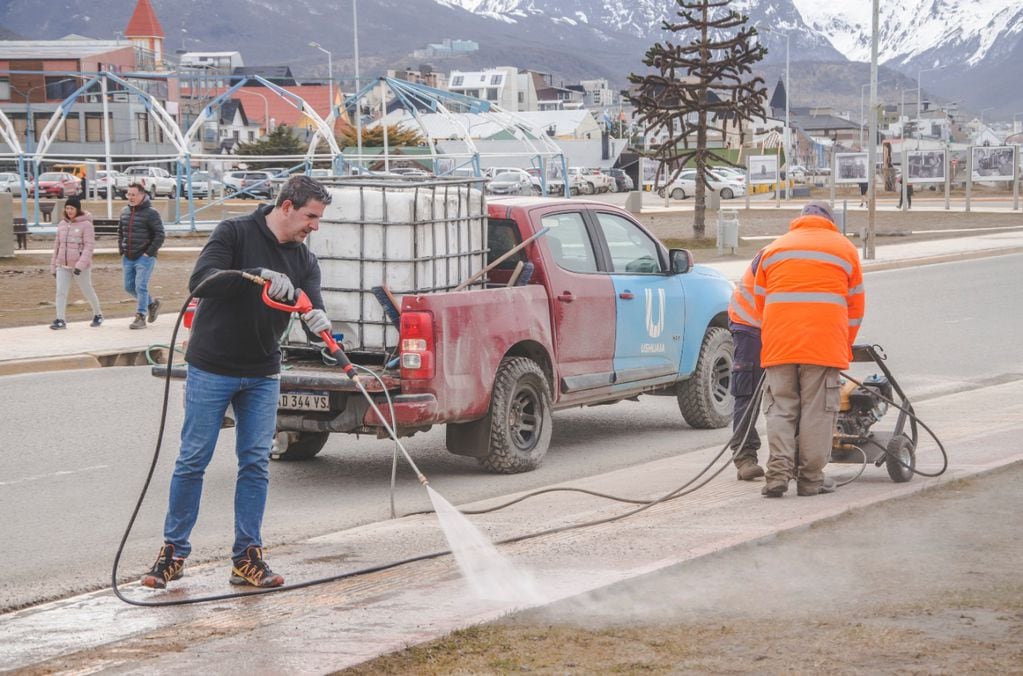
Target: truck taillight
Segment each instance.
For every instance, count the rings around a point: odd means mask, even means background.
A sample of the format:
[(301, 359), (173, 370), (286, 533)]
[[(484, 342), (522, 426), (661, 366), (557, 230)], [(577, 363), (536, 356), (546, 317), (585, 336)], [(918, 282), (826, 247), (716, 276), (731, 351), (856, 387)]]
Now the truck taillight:
[(400, 325), (401, 377), (405, 379), (427, 379), (434, 376), (434, 338), (432, 314), (428, 312), (405, 311), (401, 315)]

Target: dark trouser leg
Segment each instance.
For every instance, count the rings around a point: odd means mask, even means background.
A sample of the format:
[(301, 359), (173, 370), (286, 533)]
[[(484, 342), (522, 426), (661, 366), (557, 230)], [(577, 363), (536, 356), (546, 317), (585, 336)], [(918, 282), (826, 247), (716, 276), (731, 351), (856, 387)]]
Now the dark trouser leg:
[[(761, 341), (759, 336), (743, 331), (732, 332), (734, 348), (734, 357), (731, 382), (731, 392), (735, 400), (733, 412), (733, 436), (731, 448), (735, 455), (736, 464), (747, 459), (757, 460), (757, 452), (761, 445), (761, 441), (755, 427), (758, 412), (755, 408), (749, 411), (751, 420), (745, 418), (755, 393), (763, 372), (760, 366)], [(747, 426), (750, 431), (746, 434)]]

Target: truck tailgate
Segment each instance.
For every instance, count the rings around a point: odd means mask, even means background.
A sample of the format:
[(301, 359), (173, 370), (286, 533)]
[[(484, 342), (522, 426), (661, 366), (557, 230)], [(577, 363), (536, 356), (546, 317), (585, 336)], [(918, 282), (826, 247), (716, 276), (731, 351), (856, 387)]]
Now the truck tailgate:
[(434, 378), (422, 380), (404, 380), (402, 389), (405, 394), (432, 393), (438, 401), (437, 422), (460, 422), (479, 418), (487, 412), (496, 372), (502, 359), (508, 352), (540, 354), (547, 363), (541, 365), (549, 370), (553, 355), (549, 302), (546, 290), (542, 285), (517, 286), (424, 295), (408, 295), (403, 298), (402, 312), (426, 311), (433, 314), (436, 360)]

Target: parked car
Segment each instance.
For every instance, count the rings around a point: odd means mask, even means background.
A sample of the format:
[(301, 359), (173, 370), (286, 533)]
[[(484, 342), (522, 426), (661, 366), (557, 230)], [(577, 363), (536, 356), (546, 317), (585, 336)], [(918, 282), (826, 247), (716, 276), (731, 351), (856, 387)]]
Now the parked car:
[(64, 172), (44, 172), (29, 187), (30, 194), (33, 189), (38, 196), (57, 197), (65, 197), (78, 194), (81, 186), (80, 180), (71, 174)]
[(523, 172), (511, 173), (513, 172), (505, 172), (497, 175), (488, 182), (486, 190), (489, 194), (498, 195), (530, 195), (533, 191), (533, 185), (528, 175)]
[(493, 178), (501, 174), (506, 174), (510, 173), (519, 176), (520, 181), (528, 181), (530, 188), (524, 191), (520, 194), (530, 194), (530, 190), (535, 195), (542, 195), (541, 182), (538, 174), (540, 170), (530, 170), (512, 167), (492, 167), (484, 170), (484, 175)]
[(176, 197), (178, 190), (178, 183), (176, 177), (170, 175), (166, 170), (157, 167), (131, 166), (125, 172), (130, 183), (139, 183), (151, 197), (164, 196), (171, 198)]
[[(197, 171), (191, 173), (191, 194), (193, 198), (204, 199), (208, 198), (212, 194), (219, 194), (223, 192), (223, 184), (212, 177), (211, 173), (204, 171)], [(189, 193), (185, 176), (180, 176), (180, 194), (187, 196)]]
[(272, 176), (268, 171), (248, 171), (241, 177), (238, 192), (240, 198), (252, 198), (273, 199), (275, 192), (275, 187), (272, 181)]
[(739, 168), (727, 166), (716, 166), (711, 168), (716, 173), (726, 178), (733, 178), (744, 183), (746, 182), (746, 171)]
[(608, 175), (598, 168), (584, 168), (580, 170), (585, 182), (593, 186), (593, 193), (601, 193), (610, 192), (615, 190), (615, 181)]
[(130, 181), (127, 175), (117, 170), (109, 171), (101, 170), (96, 172), (96, 179), (92, 185), (98, 197), (106, 198), (108, 190), (116, 197), (123, 198)]
[(616, 181), (616, 191), (623, 192), (634, 190), (634, 184), (631, 177), (623, 169), (617, 168), (612, 168), (608, 170), (610, 176)]
[[(21, 181), (20, 176), (16, 173), (0, 173), (0, 192), (10, 193), (16, 196), (21, 196)], [(26, 179), (26, 186), (31, 182)]]
[[(578, 169), (569, 169), (569, 191), (571, 195), (588, 194), (592, 194), (594, 189), (593, 184), (584, 180), (583, 176)], [(554, 177), (548, 176), (548, 193), (552, 195), (564, 195), (564, 190), (565, 182), (561, 176)]]
[[(707, 174), (707, 180), (711, 189), (719, 194), (722, 199), (731, 199), (737, 196), (744, 196), (746, 192), (746, 186), (744, 181), (725, 176), (708, 169)], [(679, 175), (668, 187), (667, 191), (672, 199), (681, 200), (696, 193), (697, 169), (685, 169)], [(662, 186), (657, 193), (663, 197), (666, 189)]]
[(789, 166), (787, 165), (782, 169), (781, 176), (783, 178), (791, 178), (792, 180), (801, 182), (806, 180), (808, 173), (807, 169), (801, 165), (793, 165)]

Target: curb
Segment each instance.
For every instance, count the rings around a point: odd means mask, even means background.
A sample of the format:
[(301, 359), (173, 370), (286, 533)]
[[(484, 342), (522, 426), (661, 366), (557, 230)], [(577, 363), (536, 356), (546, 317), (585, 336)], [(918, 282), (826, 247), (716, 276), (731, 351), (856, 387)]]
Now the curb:
[(158, 363), (166, 363), (167, 347), (150, 347), (144, 348), (133, 348), (126, 350), (116, 350), (105, 352), (91, 353), (11, 360), (0, 362), (0, 376), (19, 375), (30, 373), (52, 372), (70, 370), (80, 370), (105, 367), (149, 365), (151, 357)]
[(880, 271), (934, 264), (945, 262), (973, 260), (1004, 255), (1010, 255), (1023, 253), (1023, 247), (1008, 247), (1010, 248), (988, 249), (984, 250), (935, 255), (926, 257), (904, 259), (892, 261), (864, 262), (862, 266), (864, 272), (871, 271)]

